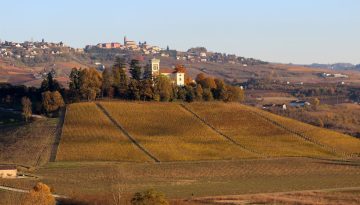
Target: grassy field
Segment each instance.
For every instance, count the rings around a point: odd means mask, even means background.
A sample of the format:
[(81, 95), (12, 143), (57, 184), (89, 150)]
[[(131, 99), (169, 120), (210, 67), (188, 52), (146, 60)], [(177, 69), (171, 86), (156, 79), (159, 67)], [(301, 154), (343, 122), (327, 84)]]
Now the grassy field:
[(229, 196), (210, 197), (200, 198), (192, 200), (201, 203), (201, 202), (205, 204), (209, 203), (226, 204), (268, 204), (291, 205), (331, 205), (356, 205), (360, 204), (360, 188), (348, 188), (346, 189), (341, 189), (319, 190), (310, 191), (290, 192), (285, 192), (266, 194), (237, 195)]
[(265, 120), (252, 112), (248, 107), (237, 104), (211, 103), (193, 103), (185, 105), (188, 107), (212, 126), (241, 144), (265, 155), (270, 157), (283, 156), (309, 156), (328, 157), (332, 155), (320, 147), (308, 142), (285, 130)]
[(123, 126), (134, 138), (161, 161), (197, 160), (230, 159), (235, 159), (255, 157), (252, 153), (245, 151), (236, 145), (232, 143), (217, 133), (197, 119), (190, 113), (183, 109), (179, 104), (173, 103), (133, 103), (119, 102), (115, 103), (109, 102), (100, 102), (117, 122)]
[(0, 180), (0, 184), (29, 189), (38, 181), (42, 181), (53, 187), (56, 193), (70, 196), (86, 194), (106, 194), (115, 192), (120, 187), (123, 192), (132, 193), (151, 188), (164, 192), (169, 198), (181, 198), (241, 194), (248, 194), (321, 189), (351, 187), (360, 187), (360, 162), (349, 162), (330, 160), (321, 160), (301, 158), (283, 158), (281, 159), (265, 159), (241, 160), (198, 162), (178, 162), (150, 163), (93, 162), (53, 162), (32, 173), (42, 178), (31, 180)]
[(344, 152), (349, 154), (353, 154), (360, 155), (360, 139), (347, 135), (327, 129), (314, 126), (294, 120), (294, 119), (287, 118), (264, 111), (260, 110), (250, 107), (248, 108), (260, 113), (277, 122), (297, 132), (302, 133), (318, 142), (327, 146), (332, 147), (340, 152)]
[(51, 151), (54, 139), (54, 135), (58, 121), (57, 119), (45, 119), (38, 119), (28, 124), (24, 124), (11, 126), (6, 126), (0, 127), (0, 164), (18, 164), (26, 166), (37, 166), (45, 164), (49, 161)]
[(83, 103), (79, 104), (75, 104), (69, 105), (67, 109), (63, 131), (61, 138), (61, 142), (58, 149), (58, 153), (56, 159), (58, 161), (125, 161), (145, 162), (149, 160), (149, 158), (133, 145), (97, 107), (94, 103)]

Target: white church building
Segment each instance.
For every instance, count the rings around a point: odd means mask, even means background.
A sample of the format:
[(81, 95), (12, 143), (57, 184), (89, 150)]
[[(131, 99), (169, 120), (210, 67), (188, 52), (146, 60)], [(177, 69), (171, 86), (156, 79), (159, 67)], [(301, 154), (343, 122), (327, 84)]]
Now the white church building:
[(154, 58), (150, 60), (150, 66), (151, 72), (153, 77), (161, 75), (166, 76), (175, 84), (178, 86), (184, 86), (185, 84), (185, 73), (183, 72), (178, 72), (174, 69), (172, 69), (160, 68), (160, 59), (158, 59)]

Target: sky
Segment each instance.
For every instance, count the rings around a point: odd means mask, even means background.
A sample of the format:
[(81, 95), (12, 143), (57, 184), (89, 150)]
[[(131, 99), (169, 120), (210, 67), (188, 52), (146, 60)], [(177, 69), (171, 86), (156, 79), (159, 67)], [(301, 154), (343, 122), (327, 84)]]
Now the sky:
[(89, 44), (96, 44), (102, 42), (122, 42), (125, 35), (131, 40), (140, 41), (146, 41), (150, 44), (184, 51), (191, 47), (204, 46), (210, 51), (222, 52), (247, 57), (251, 57), (271, 62), (292, 63), (300, 64), (345, 62), (360, 64), (360, 0), (354, 0), (150, 0), (63, 0), (59, 1), (39, 0), (0, 0), (0, 40), (19, 41), (31, 40), (40, 41), (43, 37), (46, 41), (57, 42), (62, 41), (68, 45), (75, 47), (83, 47)]

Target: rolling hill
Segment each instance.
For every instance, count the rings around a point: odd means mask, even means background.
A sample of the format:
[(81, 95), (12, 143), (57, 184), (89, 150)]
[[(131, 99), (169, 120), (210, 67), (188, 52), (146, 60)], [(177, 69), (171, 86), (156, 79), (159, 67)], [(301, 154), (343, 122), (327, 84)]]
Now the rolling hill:
[(360, 140), (343, 134), (312, 126), (293, 120), (275, 115), (250, 107), (233, 103), (194, 103), (188, 104), (145, 102), (115, 102), (81, 103), (72, 104), (68, 106), (63, 132), (56, 160), (61, 161), (144, 161), (164, 162), (169, 161), (225, 160), (251, 158), (292, 157), (305, 157), (338, 158), (351, 157), (360, 154)]

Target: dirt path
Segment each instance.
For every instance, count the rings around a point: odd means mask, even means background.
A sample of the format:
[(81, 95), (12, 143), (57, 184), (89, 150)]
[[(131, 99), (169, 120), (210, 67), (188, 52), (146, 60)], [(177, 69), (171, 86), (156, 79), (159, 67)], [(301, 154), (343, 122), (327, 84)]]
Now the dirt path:
[(57, 127), (56, 126), (55, 136), (54, 140), (53, 145), (50, 156), (50, 162), (54, 162), (56, 159), (58, 147), (60, 143), (62, 132), (62, 130), (66, 114), (66, 108), (63, 108), (60, 112), (59, 121)]
[[(15, 188), (5, 186), (1, 186), (0, 184), (0, 189), (3, 190), (15, 192), (22, 193), (29, 193), (29, 190), (27, 190)], [(69, 198), (67, 197), (62, 195), (52, 194), (55, 198)]]
[(124, 135), (142, 151), (152, 159), (156, 162), (160, 162), (161, 161), (157, 158), (146, 149), (138, 142), (115, 120), (101, 104), (97, 103), (96, 104), (97, 106), (108, 118)]

